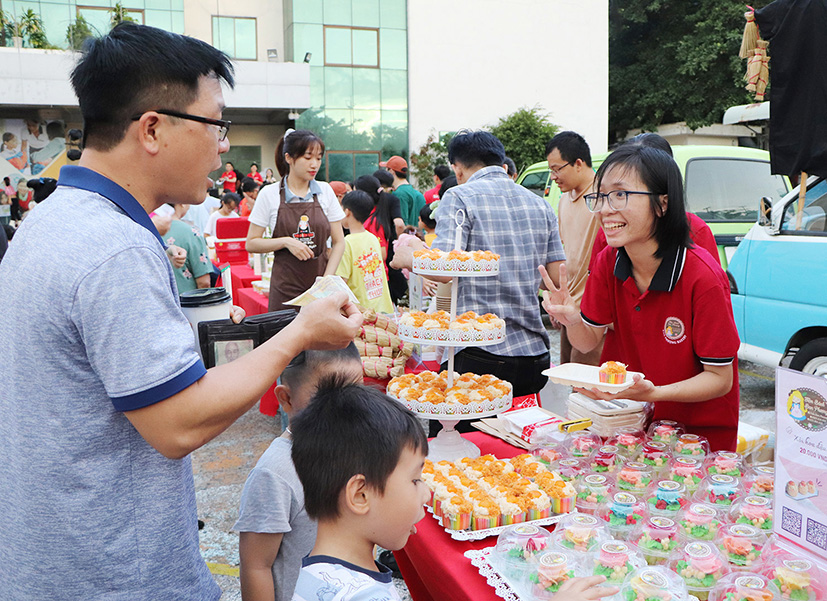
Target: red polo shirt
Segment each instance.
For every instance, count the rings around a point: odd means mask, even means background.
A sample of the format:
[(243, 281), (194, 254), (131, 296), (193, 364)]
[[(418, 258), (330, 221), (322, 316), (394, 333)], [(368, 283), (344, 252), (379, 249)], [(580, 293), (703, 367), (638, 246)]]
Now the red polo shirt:
[(734, 322), (727, 279), (719, 264), (704, 250), (678, 247), (667, 252), (647, 291), (640, 294), (632, 276), (632, 265), (625, 250), (608, 247), (597, 256), (580, 305), (584, 322), (597, 328), (614, 324), (607, 332), (601, 361), (616, 360), (627, 364), (630, 371), (640, 371), (657, 386), (686, 380), (704, 371), (703, 365), (733, 365), (733, 387), (722, 397), (699, 403), (654, 402), (654, 419), (671, 419), (684, 423), (689, 431), (707, 437), (713, 450), (736, 450), (739, 412), (739, 391), (737, 361), (739, 338)]
[(435, 187), (426, 191), (423, 195), (427, 204), (429, 205), (433, 202), (439, 199), (438, 193), (439, 193), (440, 186), (435, 186)]

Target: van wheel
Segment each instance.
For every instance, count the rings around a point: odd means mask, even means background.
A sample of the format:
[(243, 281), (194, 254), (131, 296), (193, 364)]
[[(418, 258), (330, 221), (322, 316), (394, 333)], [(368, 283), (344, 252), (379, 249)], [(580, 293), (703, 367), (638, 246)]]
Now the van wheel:
[(811, 341), (803, 345), (793, 357), (789, 368), (802, 372), (827, 378), (827, 338), (820, 338)]

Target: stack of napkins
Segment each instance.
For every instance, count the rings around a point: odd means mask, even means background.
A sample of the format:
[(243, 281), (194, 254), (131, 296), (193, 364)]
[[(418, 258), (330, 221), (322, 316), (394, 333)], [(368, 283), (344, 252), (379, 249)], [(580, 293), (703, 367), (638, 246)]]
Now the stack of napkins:
[(588, 420), (584, 420), (580, 423), (562, 418), (540, 407), (529, 407), (524, 409), (514, 410), (499, 414), (499, 420), (502, 427), (505, 431), (521, 438), (527, 442), (532, 443), (540, 438), (547, 437), (553, 433), (585, 428), (589, 426)]
[(592, 423), (591, 431), (605, 438), (613, 436), (619, 427), (627, 427), (642, 428), (646, 420), (644, 409), (646, 404), (641, 402), (620, 399), (612, 401), (594, 400), (580, 393), (573, 393), (569, 396), (568, 411), (568, 419), (591, 419)]

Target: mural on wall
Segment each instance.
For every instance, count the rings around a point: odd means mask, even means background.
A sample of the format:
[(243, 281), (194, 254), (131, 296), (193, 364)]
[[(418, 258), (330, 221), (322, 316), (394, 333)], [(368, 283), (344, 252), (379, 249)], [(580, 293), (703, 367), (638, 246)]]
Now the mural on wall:
[(23, 179), (27, 180), (33, 177), (46, 176), (50, 169), (64, 154), (66, 147), (65, 123), (59, 120), (41, 121), (29, 119), (0, 119), (0, 171), (0, 178), (9, 177), (12, 186), (16, 185), (17, 181)]

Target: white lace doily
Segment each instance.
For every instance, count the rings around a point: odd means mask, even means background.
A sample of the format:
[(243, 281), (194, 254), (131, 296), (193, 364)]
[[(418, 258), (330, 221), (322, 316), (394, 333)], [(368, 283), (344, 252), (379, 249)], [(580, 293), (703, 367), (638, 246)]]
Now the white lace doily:
[(474, 402), (466, 404), (445, 402), (437, 404), (401, 399), (393, 395), (388, 395), (397, 400), (417, 415), (431, 419), (447, 418), (452, 419), (474, 419), (492, 415), (510, 409), (512, 405), (512, 395), (510, 393), (502, 397), (489, 401)]
[(486, 260), (478, 261), (469, 259), (464, 261), (457, 259), (448, 260), (444, 258), (436, 259), (431, 259), (420, 257), (414, 257), (413, 262), (413, 272), (418, 274), (427, 275), (469, 277), (477, 277), (494, 276), (499, 274), (499, 260)]
[(431, 344), (442, 346), (486, 346), (500, 343), (505, 340), (505, 326), (483, 330), (467, 330), (431, 329), (399, 323), (398, 328), (398, 335), (401, 340), (414, 343)]
[(508, 601), (522, 601), (520, 596), (515, 592), (513, 587), (507, 578), (501, 574), (490, 564), (488, 558), (495, 547), (490, 547), (480, 550), (471, 550), (464, 553), (464, 556), (471, 560), (472, 565), (478, 569), (481, 576), (486, 577), (487, 584), (495, 589), (496, 595)]
[[(448, 528), (444, 528), (445, 532), (449, 534), (453, 540), (470, 541), (482, 540), (489, 537), (498, 535), (511, 525), (506, 525), (497, 527), (479, 530), (456, 530)], [(548, 517), (536, 520), (527, 521), (522, 523), (532, 524), (538, 526), (543, 526), (555, 524), (567, 514), (553, 514)], [(442, 525), (441, 520), (434, 514), (432, 505), (425, 505), (426, 510), (430, 512), (438, 523)]]

